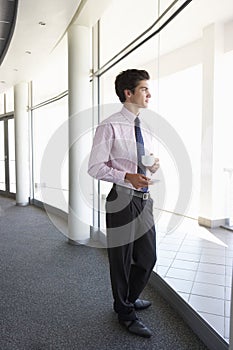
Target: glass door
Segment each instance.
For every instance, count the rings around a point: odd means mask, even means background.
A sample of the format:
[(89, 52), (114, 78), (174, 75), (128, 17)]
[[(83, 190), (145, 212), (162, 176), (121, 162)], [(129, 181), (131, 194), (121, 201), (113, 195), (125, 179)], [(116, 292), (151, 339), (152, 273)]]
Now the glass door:
[(5, 147), (4, 142), (5, 144), (4, 129), (4, 120), (0, 120), (0, 191), (4, 191), (6, 190), (6, 186), (5, 169)]
[(3, 117), (0, 121), (0, 193), (9, 195), (11, 194), (15, 194), (16, 192), (15, 165), (15, 147), (14, 124), (14, 120), (13, 115), (9, 115), (11, 116)]

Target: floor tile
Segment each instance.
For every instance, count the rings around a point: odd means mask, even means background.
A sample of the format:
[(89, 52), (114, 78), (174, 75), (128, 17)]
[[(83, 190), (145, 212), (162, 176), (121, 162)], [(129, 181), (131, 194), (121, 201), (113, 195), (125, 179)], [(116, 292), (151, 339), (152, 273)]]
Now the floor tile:
[(225, 295), (225, 290), (224, 286), (210, 285), (210, 284), (195, 282), (191, 291), (192, 296), (193, 294), (203, 296), (207, 296), (216, 298), (225, 300), (224, 299)]
[(200, 314), (211, 326), (212, 327), (222, 336), (224, 334), (225, 326), (225, 320), (223, 316), (219, 316), (206, 313), (202, 312), (200, 312)]
[(179, 250), (180, 244), (168, 244), (163, 242), (165, 241), (162, 241), (159, 245), (159, 251), (171, 251), (175, 252)]
[(220, 256), (208, 255), (202, 254), (201, 257), (200, 262), (203, 262), (216, 264), (225, 265), (226, 260), (225, 257)]
[(191, 281), (182, 280), (174, 278), (166, 277), (165, 276), (165, 280), (175, 291), (179, 292), (190, 293), (192, 286), (193, 282)]
[(196, 275), (195, 282), (200, 282), (208, 284), (212, 284), (216, 285), (225, 286), (225, 276), (223, 275), (209, 273), (198, 271)]
[(220, 265), (205, 263), (199, 263), (198, 267), (198, 271), (206, 272), (211, 273), (219, 274), (221, 275), (225, 275), (226, 269), (225, 265)]
[(193, 238), (192, 236), (188, 236), (188, 234), (183, 241), (183, 244), (182, 245), (194, 247), (198, 247), (202, 248), (202, 246), (200, 238), (195, 238), (197, 237)]
[(231, 288), (229, 287), (225, 287), (225, 300), (231, 300)]
[(232, 276), (228, 275), (226, 276), (225, 277), (225, 286), (227, 287), (231, 287), (232, 285)]
[(181, 296), (187, 303), (190, 295), (191, 294), (181, 292), (180, 291), (179, 296)]
[(230, 335), (230, 318), (226, 317), (225, 318), (225, 324), (224, 331), (223, 335), (224, 333), (224, 338), (227, 339), (229, 339)]
[(188, 245), (184, 244), (180, 247), (179, 252), (185, 253), (189, 253), (196, 254), (200, 255), (202, 251), (202, 247), (198, 246)]
[(203, 248), (202, 250), (202, 254), (208, 255), (212, 255), (216, 256), (225, 257), (226, 253), (226, 249), (224, 248)]
[(226, 256), (226, 260), (225, 264), (228, 266), (232, 267), (233, 262), (233, 258), (227, 257)]
[(161, 266), (171, 266), (171, 265), (173, 261), (173, 259), (171, 259), (163, 257), (158, 256), (157, 262), (156, 265)]
[(195, 277), (196, 273), (196, 271), (195, 271), (184, 269), (170, 268), (167, 273), (166, 276), (167, 277), (182, 279), (190, 281), (193, 281)]
[(153, 270), (156, 271), (161, 277), (165, 277), (167, 272), (168, 272), (169, 267), (168, 266), (164, 266), (156, 265), (155, 269)]
[[(233, 258), (233, 250), (228, 249), (226, 249), (226, 256), (229, 257)], [(232, 247), (230, 248), (232, 249)]]
[(201, 296), (193, 295), (191, 295), (189, 301), (189, 302), (197, 311), (202, 312), (211, 313), (209, 314), (224, 316), (224, 300), (213, 298)]
[(158, 258), (162, 257), (174, 259), (176, 255), (176, 252), (172, 251), (167, 251), (158, 249)]
[(232, 276), (232, 266), (225, 266), (226, 270), (226, 275), (228, 275)]
[[(208, 322), (225, 340), (229, 342), (229, 325), (230, 315), (233, 262), (233, 236), (232, 232), (220, 228), (214, 229), (207, 229), (198, 225), (197, 221), (186, 218), (179, 229), (169, 234), (166, 233), (167, 226), (170, 216), (168, 215), (164, 218), (162, 227), (165, 232), (159, 232), (157, 241), (160, 242), (158, 252), (158, 261), (155, 269), (174, 290)], [(194, 277), (195, 281), (191, 281)]]
[(176, 256), (176, 259), (190, 261), (199, 262), (200, 260), (200, 256), (199, 254), (195, 254), (187, 253), (178, 252)]
[(172, 264), (172, 267), (175, 268), (180, 268), (190, 270), (196, 271), (198, 267), (198, 263), (197, 262), (181, 260), (175, 259)]
[(229, 301), (225, 300), (225, 317), (230, 317), (230, 311), (231, 305), (231, 301)]

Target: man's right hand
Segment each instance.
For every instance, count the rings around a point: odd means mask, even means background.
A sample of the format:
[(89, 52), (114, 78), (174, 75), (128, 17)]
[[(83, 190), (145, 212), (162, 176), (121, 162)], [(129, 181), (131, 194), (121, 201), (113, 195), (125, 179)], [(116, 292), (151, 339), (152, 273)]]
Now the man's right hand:
[(125, 178), (126, 181), (131, 183), (132, 184), (134, 188), (138, 189), (148, 187), (150, 180), (151, 179), (142, 174), (136, 174), (126, 173)]

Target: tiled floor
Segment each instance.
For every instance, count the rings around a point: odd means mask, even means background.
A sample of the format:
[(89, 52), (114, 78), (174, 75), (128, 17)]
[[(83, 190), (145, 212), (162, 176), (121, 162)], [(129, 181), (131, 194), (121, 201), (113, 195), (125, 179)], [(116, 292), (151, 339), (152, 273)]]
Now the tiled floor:
[(219, 228), (209, 230), (198, 225), (196, 220), (186, 218), (174, 232), (167, 233), (166, 226), (172, 214), (164, 213), (159, 219), (157, 223), (158, 260), (155, 269), (165, 280), (172, 287), (207, 321), (225, 340), (229, 342), (230, 309), (233, 249), (233, 232)]

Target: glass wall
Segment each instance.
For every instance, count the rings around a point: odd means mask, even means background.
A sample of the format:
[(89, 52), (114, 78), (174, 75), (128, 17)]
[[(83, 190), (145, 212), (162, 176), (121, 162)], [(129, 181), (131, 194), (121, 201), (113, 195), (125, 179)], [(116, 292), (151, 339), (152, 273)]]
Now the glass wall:
[[(162, 43), (174, 33), (173, 29), (168, 26), (158, 35), (153, 37), (100, 77), (100, 100), (101, 106), (100, 121), (111, 114), (110, 103), (113, 111), (121, 108), (114, 90), (114, 81), (117, 74), (122, 70), (132, 67), (147, 69), (151, 77), (151, 92), (150, 111), (160, 115), (173, 128), (185, 147), (192, 162), (193, 184), (193, 193), (191, 202), (184, 215), (198, 219), (200, 166), (201, 130), (202, 69), (200, 63), (199, 52), (195, 52), (195, 45), (191, 45), (184, 50), (180, 48), (168, 52), (168, 47)], [(102, 60), (103, 64), (113, 53), (115, 47), (115, 40), (119, 41), (120, 49), (123, 49), (126, 43), (130, 43), (129, 37), (124, 35), (128, 27), (137, 28), (131, 40), (135, 39), (142, 32), (137, 32), (138, 26), (136, 26), (137, 21), (133, 17), (125, 25), (124, 18), (122, 31), (115, 33), (112, 24), (112, 18), (117, 15), (121, 16), (121, 7), (110, 6), (101, 18), (100, 25), (100, 36)], [(163, 143), (157, 144), (158, 155), (162, 160), (163, 168), (163, 177), (166, 184), (166, 199), (163, 210), (174, 212), (180, 185), (177, 170), (173, 160), (175, 150), (167, 150)], [(158, 18), (158, 10), (165, 12), (166, 8), (160, 8), (161, 4), (156, 0), (149, 4), (151, 24)], [(100, 182), (102, 206), (104, 209), (104, 200), (111, 184)], [(111, 31), (113, 47), (109, 46), (109, 41), (104, 40), (109, 30)], [(144, 15), (140, 22), (145, 30), (149, 26), (150, 20), (146, 21)], [(142, 10), (139, 5), (134, 3), (135, 12), (139, 17)], [(152, 127), (159, 139), (158, 127), (153, 123)], [(192, 57), (192, 62), (187, 62), (187, 55)], [(101, 226), (105, 226), (104, 214)], [(181, 16), (173, 21), (180, 21)], [(159, 189), (153, 188), (156, 194)], [(131, 6), (129, 1), (127, 5)]]
[[(225, 193), (224, 165), (233, 170), (231, 151), (232, 145), (230, 113), (233, 107), (231, 96), (233, 58), (232, 54), (233, 46), (225, 54), (223, 48), (219, 59), (219, 50), (206, 52), (202, 50), (217, 45), (218, 9), (217, 0), (213, 2), (192, 2), (157, 35), (146, 42), (99, 76), (100, 96), (99, 121), (103, 120), (121, 107), (114, 90), (114, 81), (117, 74), (122, 70), (130, 68), (147, 69), (151, 76), (151, 89), (152, 96), (149, 109), (157, 123), (150, 119), (150, 128), (154, 130), (157, 153), (161, 166), (161, 181), (151, 189), (154, 200), (154, 211), (156, 222), (158, 249), (158, 259), (155, 271), (219, 333), (224, 339), (229, 340), (229, 323), (233, 241), (228, 234), (217, 229), (210, 230), (198, 225), (198, 217), (202, 214), (200, 202), (206, 200), (201, 192), (201, 183), (206, 166), (213, 161), (211, 180), (219, 189), (220, 196), (215, 190), (208, 194), (207, 203), (214, 208), (211, 215), (221, 218), (226, 216), (224, 195), (229, 189)], [(155, 21), (172, 1), (150, 1), (146, 9), (150, 15), (144, 16), (145, 5), (140, 2), (120, 1), (110, 6), (100, 19), (100, 67), (122, 50)], [(111, 186), (109, 183), (99, 182), (100, 228), (105, 232), (105, 200)], [(230, 1), (224, 2), (222, 18), (229, 19)], [(230, 34), (221, 22), (225, 29), (221, 35), (221, 42), (229, 42)], [(215, 183), (215, 165), (221, 174), (221, 184)], [(174, 216), (179, 224), (169, 232), (169, 224)], [(169, 13), (174, 13), (184, 1), (178, 1)], [(183, 193), (183, 207), (176, 206), (181, 193)], [(213, 115), (205, 110), (211, 99)], [(214, 62), (214, 70), (206, 74), (207, 66)], [(213, 88), (215, 92), (214, 101), (208, 95)], [(210, 157), (206, 162), (202, 156), (210, 151)], [(217, 83), (219, 76), (223, 87), (220, 91)], [(119, 27), (119, 22), (115, 23), (120, 17), (122, 21), (122, 31)], [(125, 14), (130, 14), (133, 8), (134, 14), (126, 19)], [(207, 98), (203, 87), (208, 86)], [(126, 6), (129, 11), (121, 11)], [(216, 28), (210, 26), (216, 22)], [(219, 162), (220, 154), (224, 154)]]
[(5, 95), (6, 101), (6, 113), (12, 112), (14, 109), (14, 91), (13, 87), (7, 90)]
[(0, 190), (8, 193), (16, 193), (15, 165), (15, 148), (14, 125), (14, 120), (13, 116), (3, 116), (0, 122)]
[(8, 139), (9, 159), (9, 191), (12, 193), (16, 193), (16, 185), (15, 166), (15, 136), (14, 123), (14, 119), (12, 118), (13, 119), (8, 119)]
[[(58, 208), (68, 213), (68, 162), (63, 163), (62, 176), (62, 182), (58, 183), (53, 179), (48, 178), (47, 181), (43, 178), (45, 182), (41, 183), (41, 173), (43, 158), (48, 150), (48, 146), (58, 130), (68, 118), (68, 99), (67, 96), (60, 100), (49, 104), (33, 111), (33, 163), (34, 185), (34, 199), (41, 201)], [(67, 205), (66, 207), (61, 207), (58, 198), (61, 190), (66, 199)], [(68, 151), (68, 133), (66, 137), (60, 141), (66, 148)], [(49, 165), (51, 172), (54, 166), (53, 161), (55, 157), (54, 153), (54, 157)], [(53, 152), (57, 152), (55, 148)]]
[[(113, 1), (101, 17), (100, 26), (100, 40), (101, 44), (100, 57), (100, 66), (104, 65), (109, 60), (126, 46), (150, 27), (158, 17), (158, 0), (147, 0), (146, 4), (142, 2), (131, 0), (124, 1), (120, 0), (121, 1)], [(120, 20), (120, 31), (119, 28), (119, 18)]]
[[(44, 157), (47, 153), (49, 147), (60, 128), (64, 128), (63, 138), (58, 141), (68, 150), (68, 133), (66, 121), (68, 120), (68, 99), (67, 95), (68, 83), (67, 39), (66, 35), (52, 53), (50, 58), (42, 73), (37, 78), (33, 80), (32, 87), (32, 95), (33, 99), (32, 112), (32, 125), (33, 133), (32, 137), (33, 145), (33, 190), (35, 199), (46, 203), (62, 210), (68, 213), (68, 159), (63, 162), (60, 176), (61, 180), (59, 182), (49, 176), (49, 168), (47, 174), (44, 178), (42, 172)], [(48, 166), (52, 170), (55, 165), (55, 154)], [(65, 197), (66, 206), (63, 201), (59, 201), (60, 194)], [(53, 152), (59, 152), (58, 148)], [(43, 177), (43, 181), (40, 179)]]
[(0, 116), (2, 113), (3, 115), (5, 111), (4, 104), (4, 93), (1, 93), (0, 96)]
[(4, 139), (5, 141), (4, 132), (4, 121), (2, 120), (0, 120), (0, 190), (4, 191), (6, 190), (5, 179), (5, 152)]

